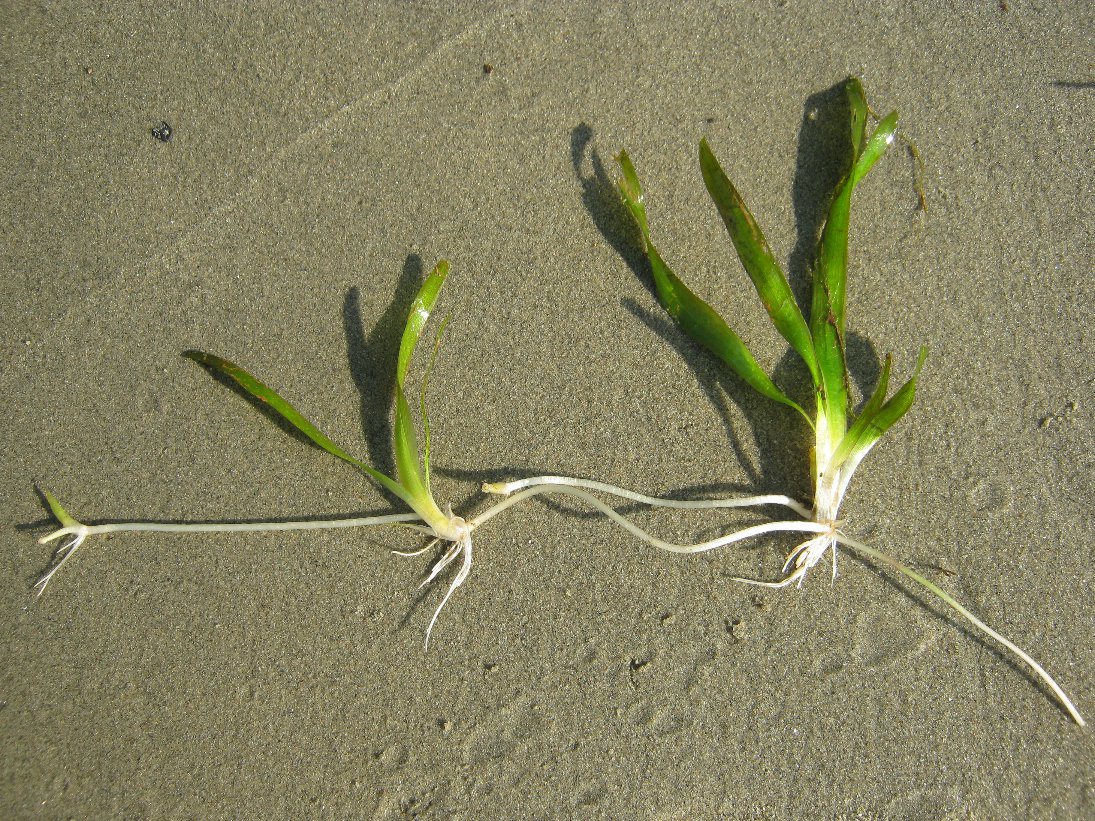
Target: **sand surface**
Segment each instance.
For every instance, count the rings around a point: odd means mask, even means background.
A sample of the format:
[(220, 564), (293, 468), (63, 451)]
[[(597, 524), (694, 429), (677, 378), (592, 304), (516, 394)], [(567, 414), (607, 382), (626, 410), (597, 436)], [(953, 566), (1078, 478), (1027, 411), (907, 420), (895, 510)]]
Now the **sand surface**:
[[(379, 3), (359, 11), (275, 1), (262, 7), (6, 3), (0, 14), (0, 131), (2, 502), (8, 524), (0, 569), (0, 816), (7, 818), (1090, 818), (1095, 816), (1095, 733), (1074, 726), (1041, 685), (906, 585), (844, 554), (835, 586), (823, 565), (800, 590), (766, 591), (733, 583), (731, 575), (777, 575), (786, 539), (689, 559), (654, 550), (573, 504), (520, 505), (477, 532), (474, 571), (443, 612), (428, 653), (421, 638), (444, 588), (415, 589), (430, 561), (390, 555), (421, 544), (412, 533), (390, 530), (208, 536), (118, 535), (91, 539), (36, 602), (29, 588), (49, 563), (49, 515), (33, 488), (42, 482), (81, 520), (287, 518), (385, 512), (392, 502), (341, 463), (281, 431), (179, 352), (195, 346), (233, 358), (277, 388), (338, 441), (391, 470), (388, 400), (402, 317), (422, 275), (443, 255), (453, 263), (441, 308), (453, 314), (430, 382), (435, 494), (464, 512), (483, 509), (478, 483), (550, 472), (596, 478), (643, 491), (808, 492), (808, 432), (796, 414), (750, 393), (666, 320), (611, 189), (614, 154), (626, 147), (642, 174), (661, 252), (728, 319), (778, 381), (801, 397), (803, 374), (774, 333), (735, 257), (697, 173), (696, 144), (705, 135), (748, 202), (801, 295), (817, 224), (841, 161), (834, 88), (848, 75), (860, 76), (877, 111), (897, 110), (926, 162), (927, 214), (917, 212), (912, 159), (897, 145), (858, 189), (853, 210), (848, 330), (853, 375), (870, 389), (886, 351), (903, 379), (922, 343), (931, 349), (914, 409), (864, 463), (844, 507), (846, 529), (919, 569), (1044, 663), (1095, 720), (1093, 209), (1094, 12), (1088, 3), (955, 3), (693, 2), (681, 4)], [(635, 512), (641, 524), (680, 541), (709, 538), (747, 517)], [(162, 119), (174, 128), (169, 143), (149, 133)]]

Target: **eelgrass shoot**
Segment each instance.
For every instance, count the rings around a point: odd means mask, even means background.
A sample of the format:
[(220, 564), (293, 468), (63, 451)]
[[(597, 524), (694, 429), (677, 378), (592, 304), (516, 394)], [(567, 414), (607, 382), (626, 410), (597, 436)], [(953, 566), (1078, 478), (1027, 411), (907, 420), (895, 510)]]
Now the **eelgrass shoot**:
[[(800, 356), (812, 378), (815, 406), (813, 416), (776, 385), (725, 321), (673, 273), (651, 240), (642, 186), (629, 155), (622, 151), (617, 159), (623, 173), (618, 189), (638, 228), (661, 304), (687, 334), (727, 364), (744, 382), (768, 398), (795, 409), (814, 433), (813, 464), (814, 498), (810, 509), (787, 496), (772, 495), (720, 500), (674, 501), (649, 497), (604, 484), (565, 477), (545, 476), (484, 486), (485, 491), (504, 495), (515, 492), (564, 493), (582, 498), (635, 535), (660, 548), (679, 553), (697, 553), (777, 532), (800, 532), (807, 537), (787, 554), (781, 579), (770, 581), (737, 578), (743, 582), (775, 588), (801, 583), (810, 569), (830, 553), (835, 581), (838, 543), (903, 575), (942, 600), (968, 622), (1015, 654), (1049, 687), (1079, 726), (1086, 722), (1060, 686), (1031, 656), (981, 621), (945, 591), (914, 570), (846, 534), (837, 516), (855, 470), (882, 435), (909, 410), (927, 350), (921, 347), (912, 376), (887, 399), (892, 358), (887, 355), (878, 384), (855, 419), (850, 417), (844, 342), (849, 221), (852, 192), (895, 138), (898, 120), (896, 111), (882, 118), (871, 134), (867, 133), (868, 108), (862, 84), (853, 77), (846, 82), (852, 154), (849, 166), (836, 188), (821, 235), (814, 266), (809, 317), (804, 316), (760, 228), (704, 139), (698, 145), (701, 174), (741, 261), (776, 329)], [(644, 504), (681, 508), (706, 508), (781, 505), (803, 518), (762, 523), (700, 544), (676, 545), (651, 536), (588, 492), (598, 490)]]
[(233, 362), (206, 352), (190, 350), (182, 354), (230, 380), (299, 431), (318, 447), (351, 465), (404, 502), (411, 511), (359, 518), (303, 520), (297, 521), (172, 523), (150, 522), (113, 522), (88, 525), (74, 519), (48, 490), (41, 491), (61, 527), (40, 539), (41, 544), (63, 539), (55, 553), (52, 567), (34, 585), (39, 597), (53, 577), (91, 535), (130, 531), (188, 533), (254, 532), (350, 528), (397, 524), (422, 532), (433, 538), (422, 550), (401, 555), (418, 555), (446, 542), (448, 547), (433, 565), (422, 585), (429, 584), (459, 557), (463, 559), (426, 630), (426, 646), (440, 610), (467, 577), (472, 561), (472, 530), (517, 500), (510, 498), (468, 521), (452, 513), (451, 508), (441, 509), (434, 499), (430, 487), (430, 431), (425, 405), (429, 368), (423, 377), (420, 398), (424, 444), (421, 459), (414, 422), (404, 388), (413, 353), (450, 268), (446, 260), (441, 260), (423, 283), (411, 305), (398, 354), (395, 387), (394, 453), (397, 478), (393, 479), (351, 455), (325, 435), (276, 392)]

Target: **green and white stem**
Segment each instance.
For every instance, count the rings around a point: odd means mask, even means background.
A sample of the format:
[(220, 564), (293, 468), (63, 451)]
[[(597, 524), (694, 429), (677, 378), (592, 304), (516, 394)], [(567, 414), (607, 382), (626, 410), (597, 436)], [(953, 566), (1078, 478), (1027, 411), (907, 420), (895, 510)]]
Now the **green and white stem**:
[(816, 566), (827, 553), (831, 553), (832, 575), (834, 583), (837, 575), (837, 554), (839, 511), (853, 474), (876, 440), (855, 451), (837, 464), (834, 459), (838, 454), (838, 446), (834, 446), (833, 440), (843, 438), (845, 431), (836, 438), (828, 428), (825, 414), (820, 402), (815, 425), (815, 450), (814, 503), (812, 511), (800, 514), (825, 528), (820, 534), (795, 547), (788, 555), (782, 569), (784, 577), (775, 583), (735, 577), (738, 581), (773, 588), (783, 588), (795, 582), (800, 587), (809, 570)]

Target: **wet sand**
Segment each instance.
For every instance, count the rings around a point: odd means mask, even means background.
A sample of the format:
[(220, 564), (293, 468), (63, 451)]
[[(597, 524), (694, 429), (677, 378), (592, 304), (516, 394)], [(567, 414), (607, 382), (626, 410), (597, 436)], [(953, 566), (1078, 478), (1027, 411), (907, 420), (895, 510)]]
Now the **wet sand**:
[[(83, 521), (287, 518), (385, 513), (393, 502), (342, 464), (281, 430), (179, 353), (195, 346), (232, 358), (276, 388), (338, 442), (391, 471), (388, 401), (402, 318), (421, 278), (441, 256), (453, 263), (440, 308), (452, 314), (430, 382), (435, 495), (460, 511), (483, 510), (478, 483), (551, 472), (590, 477), (646, 492), (808, 492), (809, 433), (797, 415), (753, 394), (679, 333), (661, 310), (611, 186), (615, 153), (626, 148), (642, 175), (658, 247), (679, 273), (726, 317), (780, 384), (801, 397), (805, 375), (768, 324), (698, 176), (695, 145), (705, 136), (752, 209), (799, 294), (840, 156), (837, 84), (855, 74), (879, 114), (896, 108), (926, 163), (927, 213), (918, 211), (912, 158), (898, 144), (858, 188), (852, 214), (847, 347), (858, 392), (870, 388), (888, 351), (902, 380), (922, 343), (931, 348), (914, 407), (862, 464), (844, 508), (846, 530), (916, 567), (1045, 664), (1091, 720), (1095, 716), (1093, 315), (1091, 13), (1074, 4), (987, 3), (955, 12), (874, 3), (862, 15), (818, 2), (543, 8), (483, 2), (361, 11), (184, 11), (129, 3), (105, 13), (21, 5), (4, 19), (2, 309), (4, 457), (0, 488), (9, 523), (0, 583), (5, 619), (0, 695), (2, 817), (469, 818), (1083, 818), (1095, 813), (1095, 744), (1022, 669), (903, 582), (843, 553), (835, 585), (822, 565), (799, 590), (746, 588), (730, 576), (777, 576), (786, 540), (688, 558), (655, 551), (572, 503), (522, 504), (478, 531), (473, 574), (446, 607), (425, 653), (422, 635), (444, 588), (415, 589), (430, 561), (390, 555), (421, 544), (400, 530), (210, 536), (118, 535), (91, 539), (36, 601), (30, 587), (49, 562), (47, 511), (33, 489), (39, 481)], [(753, 517), (632, 511), (640, 523), (673, 540), (702, 540)], [(173, 128), (167, 143), (150, 133), (162, 120)]]

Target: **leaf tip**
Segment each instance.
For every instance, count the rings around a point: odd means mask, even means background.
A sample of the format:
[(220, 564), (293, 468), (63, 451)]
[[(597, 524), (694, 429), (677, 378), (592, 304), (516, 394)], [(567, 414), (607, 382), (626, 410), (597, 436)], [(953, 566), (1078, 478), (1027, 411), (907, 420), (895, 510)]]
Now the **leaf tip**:
[(912, 378), (916, 380), (919, 376), (928, 354), (928, 347), (926, 344), (922, 344), (919, 350), (917, 362), (913, 374)]
[(66, 511), (57, 498), (47, 489), (36, 484), (36, 488), (43, 497), (52, 514), (63, 527), (79, 526), (80, 523)]

